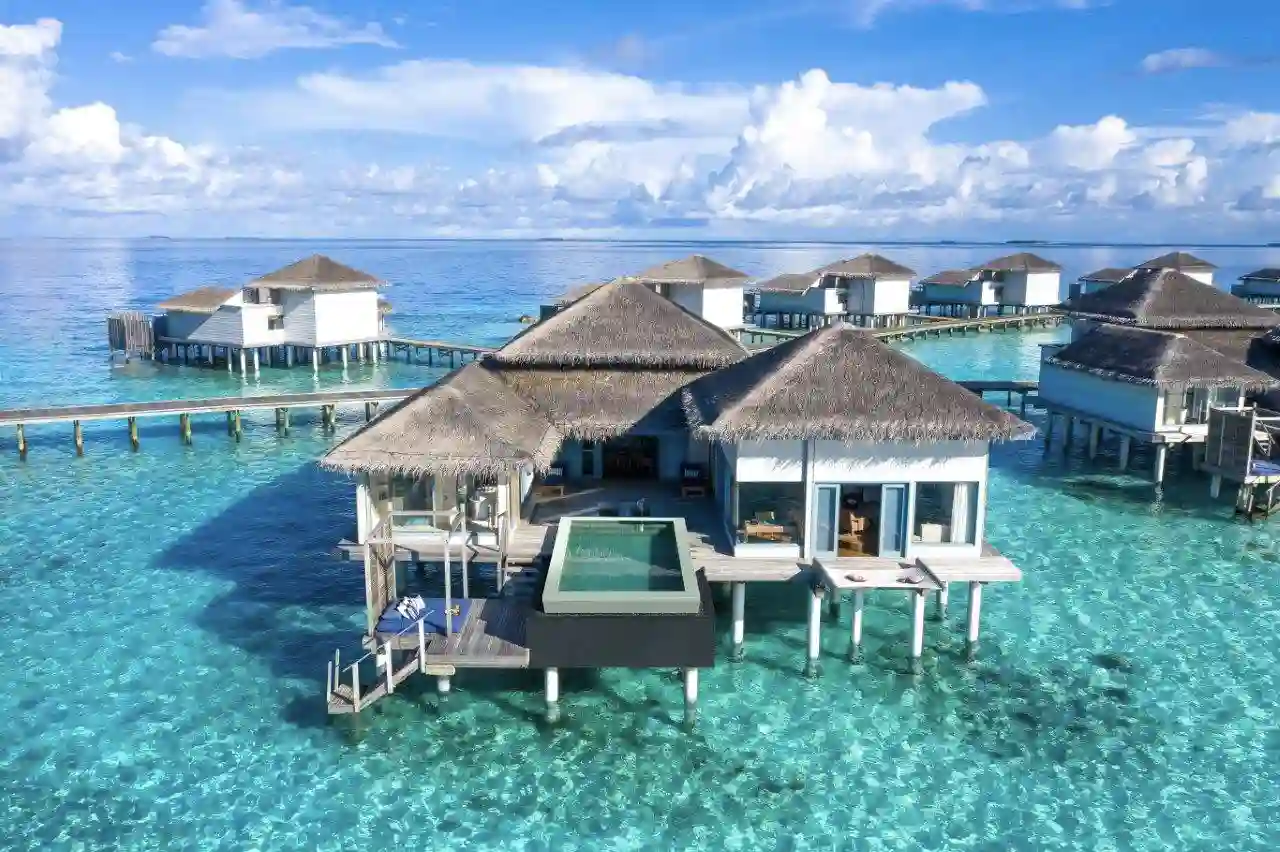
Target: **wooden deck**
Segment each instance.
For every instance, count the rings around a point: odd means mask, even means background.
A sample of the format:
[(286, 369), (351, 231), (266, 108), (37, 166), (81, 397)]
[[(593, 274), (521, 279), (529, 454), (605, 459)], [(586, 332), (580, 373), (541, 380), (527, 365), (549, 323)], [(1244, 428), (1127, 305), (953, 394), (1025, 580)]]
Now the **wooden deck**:
[(467, 359), (476, 360), (493, 351), (493, 348), (468, 344), (463, 344), (431, 339), (421, 339), (393, 336), (386, 339), (389, 357), (393, 357), (396, 352), (403, 353), (406, 362), (411, 362), (425, 355), (427, 366), (443, 365), (447, 362), (449, 366), (455, 366), (460, 363), (464, 363)]
[(24, 408), (0, 410), (0, 425), (29, 425), (83, 421), (107, 420), (260, 410), (287, 409), (368, 403), (397, 402), (414, 393), (415, 389), (371, 389), (209, 398)]

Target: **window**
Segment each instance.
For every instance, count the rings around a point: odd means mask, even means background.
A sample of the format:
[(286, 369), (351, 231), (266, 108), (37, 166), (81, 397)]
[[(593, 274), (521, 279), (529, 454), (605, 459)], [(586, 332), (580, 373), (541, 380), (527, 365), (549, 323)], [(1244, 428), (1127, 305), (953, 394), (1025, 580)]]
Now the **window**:
[(913, 542), (927, 545), (950, 544), (975, 544), (976, 538), (978, 483), (974, 482), (958, 483), (917, 483), (915, 487), (915, 508), (912, 535)]
[(284, 327), (284, 321), (283, 317), (277, 316), (268, 317), (268, 330), (282, 330)]
[(804, 487), (802, 483), (775, 483), (745, 482), (738, 485), (738, 516), (736, 526), (738, 540), (742, 543), (774, 543), (797, 544), (802, 540), (804, 509)]

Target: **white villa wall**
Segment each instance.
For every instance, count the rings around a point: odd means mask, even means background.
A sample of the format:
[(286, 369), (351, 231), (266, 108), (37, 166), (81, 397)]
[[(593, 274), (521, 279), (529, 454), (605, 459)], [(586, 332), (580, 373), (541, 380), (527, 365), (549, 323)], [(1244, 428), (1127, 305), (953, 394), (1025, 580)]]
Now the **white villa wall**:
[(953, 303), (983, 305), (991, 305), (996, 304), (995, 290), (993, 282), (970, 282), (963, 286), (928, 284), (924, 285), (924, 295), (926, 302), (941, 303)]
[(286, 344), (286, 328), (271, 329), (269, 325), (272, 317), (281, 317), (280, 306), (247, 304), (241, 310), (244, 344), (248, 347), (270, 346)]
[(699, 285), (671, 284), (669, 288), (668, 298), (692, 313), (702, 316), (703, 312), (703, 288)]
[(1056, 305), (1061, 301), (1060, 287), (1061, 283), (1060, 273), (1055, 272), (1020, 273), (1021, 282), (1017, 300), (1012, 299), (1007, 289), (1005, 296), (1005, 303), (1034, 307)]
[(1213, 285), (1214, 281), (1214, 272), (1211, 270), (1207, 270), (1203, 271), (1186, 271), (1184, 274), (1205, 284)]
[(284, 291), (281, 299), (283, 310), (286, 342), (291, 345), (308, 346), (316, 346), (315, 305), (311, 291)]
[(378, 294), (375, 289), (344, 292), (317, 292), (312, 295), (315, 325), (314, 338), (316, 345), (328, 345), (375, 340), (379, 338)]
[(1154, 432), (1158, 430), (1160, 414), (1159, 392), (1155, 387), (1106, 379), (1089, 373), (1041, 363), (1039, 395), (1044, 401), (1057, 404), (1085, 414), (1091, 414), (1103, 419), (1141, 430)]
[[(816, 484), (906, 484), (908, 505), (906, 558), (934, 555), (978, 555), (983, 541), (989, 450), (987, 442), (950, 441), (927, 444), (818, 441), (809, 442), (808, 453), (804, 441), (744, 441), (737, 444), (736, 472), (738, 482), (806, 482), (804, 557), (812, 556), (813, 495)], [(912, 541), (917, 483), (976, 482), (978, 486), (974, 544), (923, 544)], [(745, 558), (776, 555), (782, 551), (776, 544), (735, 545), (735, 554)]]
[(166, 311), (166, 336), (180, 340), (186, 340), (196, 343), (239, 346), (244, 345), (244, 330), (240, 307), (224, 305), (211, 314)]
[(771, 313), (819, 314), (825, 313), (826, 292), (819, 288), (810, 288), (802, 292), (780, 291), (760, 291), (758, 304), (760, 312)]
[(743, 287), (739, 284), (735, 286), (721, 286), (705, 288), (702, 293), (702, 317), (709, 322), (723, 328), (735, 328), (744, 325), (744, 298)]
[(872, 288), (873, 294), (872, 313), (876, 315), (895, 315), (909, 313), (911, 286), (910, 278), (882, 278), (875, 281)]

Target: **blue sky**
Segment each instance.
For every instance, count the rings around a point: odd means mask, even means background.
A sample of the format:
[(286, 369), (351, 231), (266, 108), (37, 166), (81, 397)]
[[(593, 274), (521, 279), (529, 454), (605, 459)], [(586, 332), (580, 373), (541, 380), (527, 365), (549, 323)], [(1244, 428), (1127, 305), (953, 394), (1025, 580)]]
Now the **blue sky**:
[(107, 4), (88, 0), (0, 0), (0, 233), (133, 233), (396, 236), (663, 235), (723, 237), (1005, 237), (1280, 240), (1280, 50), (1254, 34), (1276, 31), (1280, 7), (1260, 0), (879, 0), (607, 3), (565, 0), (556, 3), (226, 0)]

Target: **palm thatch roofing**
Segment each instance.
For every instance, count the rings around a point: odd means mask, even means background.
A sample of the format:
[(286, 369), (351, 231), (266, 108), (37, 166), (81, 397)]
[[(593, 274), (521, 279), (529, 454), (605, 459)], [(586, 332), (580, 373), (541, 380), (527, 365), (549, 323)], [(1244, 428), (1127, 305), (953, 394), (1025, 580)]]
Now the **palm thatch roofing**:
[(316, 254), (253, 280), (248, 286), (294, 290), (341, 291), (367, 289), (379, 286), (382, 282), (372, 275), (337, 262), (324, 255)]
[(178, 311), (188, 313), (213, 314), (239, 291), (221, 287), (207, 286), (173, 296), (159, 303), (157, 309), (165, 311)]
[(851, 325), (840, 322), (779, 345), (693, 382), (682, 394), (687, 423), (702, 437), (725, 440), (764, 439), (794, 440), (803, 439), (921, 443), (949, 440), (1005, 440), (1030, 438), (1035, 428)]
[(1138, 265), (1138, 269), (1172, 269), (1182, 271), (1195, 271), (1199, 272), (1216, 270), (1217, 266), (1203, 259), (1186, 252), (1177, 251), (1158, 256)]
[(1109, 379), (1167, 389), (1240, 387), (1248, 391), (1258, 391), (1280, 385), (1276, 379), (1192, 338), (1189, 334), (1112, 325), (1102, 325), (1052, 355), (1047, 361), (1052, 365), (1085, 372)]
[(943, 270), (922, 280), (921, 284), (962, 287), (966, 285), (974, 279), (974, 273), (969, 270)]
[(529, 367), (598, 367), (632, 369), (714, 369), (739, 361), (747, 353), (736, 337), (641, 284), (624, 279), (605, 284), (551, 316), (522, 332), (488, 358), (501, 365)]
[(999, 257), (988, 261), (974, 268), (974, 271), (998, 272), (1002, 271), (1015, 272), (1057, 272), (1061, 270), (1061, 265), (1029, 252), (1021, 252), (1015, 254)]
[(451, 373), (436, 384), (423, 389), (364, 426), (328, 452), (321, 461), (322, 467), (345, 472), (384, 472), (413, 476), (429, 474), (450, 475), (468, 473), (494, 475), (529, 465), (544, 471), (557, 451), (561, 437), (536, 407), (513, 391), (498, 373), (475, 361)]
[(633, 280), (645, 283), (662, 284), (675, 284), (722, 285), (738, 283), (751, 277), (747, 274), (731, 268), (704, 256), (695, 254), (685, 258), (667, 262), (651, 267), (636, 275), (630, 276)]
[(1263, 332), (1256, 329), (1189, 329), (1183, 332), (1187, 337), (1234, 360), (1272, 376), (1280, 377), (1280, 329)]
[(758, 284), (755, 289), (762, 291), (779, 292), (802, 292), (814, 286), (818, 280), (817, 276), (813, 273), (783, 273)]
[(577, 300), (603, 286), (606, 282), (591, 282), (572, 286), (568, 289), (556, 299), (555, 304), (560, 305), (564, 305)]
[(1240, 276), (1240, 280), (1246, 281), (1280, 282), (1280, 268), (1263, 268)]
[(1104, 268), (1099, 270), (1080, 276), (1079, 280), (1111, 284), (1119, 283), (1135, 270), (1132, 268)]
[(1115, 324), (1161, 329), (1226, 328), (1246, 328), (1265, 329), (1277, 326), (1280, 321), (1275, 312), (1254, 305), (1176, 270), (1166, 269), (1139, 269), (1119, 283), (1105, 289), (1072, 298), (1062, 305), (1062, 310), (1072, 316)]
[(814, 276), (830, 275), (838, 277), (874, 279), (881, 278), (911, 278), (916, 276), (915, 271), (880, 255), (872, 253), (865, 253), (854, 258), (835, 262), (815, 270)]
[(699, 370), (599, 369), (528, 368), (496, 367), (507, 386), (524, 399), (530, 401), (564, 438), (583, 440), (605, 440), (630, 432), (645, 434), (681, 430), (686, 426), (680, 404), (680, 389), (705, 373)]

